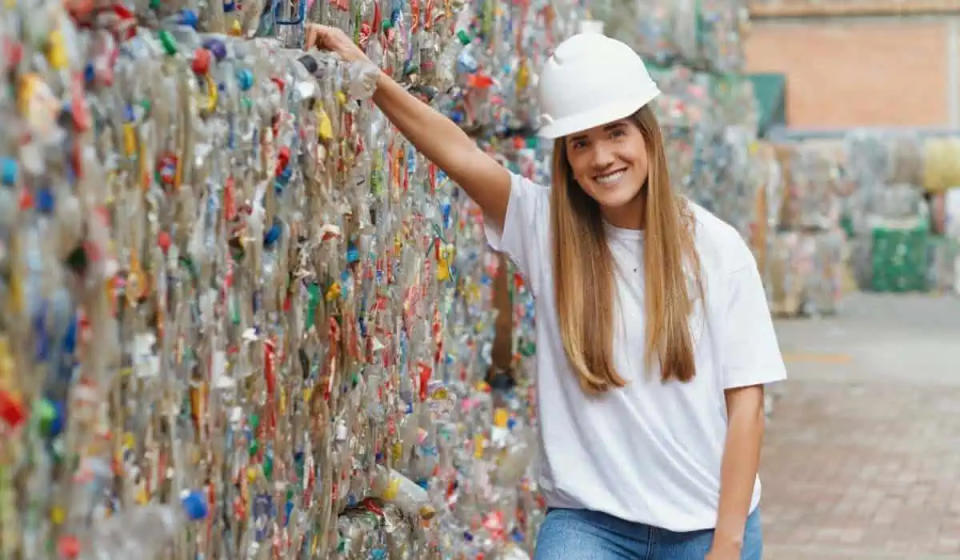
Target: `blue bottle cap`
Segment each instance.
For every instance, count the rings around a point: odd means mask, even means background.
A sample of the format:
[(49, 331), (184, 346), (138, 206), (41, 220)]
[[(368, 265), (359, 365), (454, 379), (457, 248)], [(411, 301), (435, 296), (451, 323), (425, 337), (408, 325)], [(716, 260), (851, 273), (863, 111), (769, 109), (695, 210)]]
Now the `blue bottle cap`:
[(180, 11), (179, 16), (177, 20), (179, 24), (191, 27), (196, 29), (198, 25), (198, 18), (196, 13), (191, 10), (185, 9)]
[(292, 175), (293, 170), (291, 165), (288, 165), (281, 173), (278, 179), (282, 185), (286, 185), (289, 181)]
[(268, 247), (270, 246), (278, 240), (281, 234), (281, 227), (279, 222), (275, 221), (269, 230), (265, 233), (264, 238), (264, 245)]
[(15, 185), (18, 175), (18, 164), (15, 159), (8, 157), (2, 157), (0, 160), (0, 179), (4, 185), (9, 186)]
[(55, 199), (52, 190), (49, 188), (42, 188), (37, 193), (35, 205), (36, 205), (37, 210), (45, 214), (49, 214), (53, 212), (55, 204)]
[(182, 505), (188, 518), (193, 521), (205, 519), (208, 513), (208, 508), (206, 498), (203, 492), (194, 489), (182, 498)]
[(78, 322), (75, 314), (69, 324), (63, 340), (63, 349), (66, 354), (73, 354), (76, 347), (78, 332)]
[(253, 85), (254, 81), (254, 77), (252, 73), (249, 69), (244, 68), (238, 70), (236, 74), (239, 85), (241, 90), (246, 91), (250, 89)]

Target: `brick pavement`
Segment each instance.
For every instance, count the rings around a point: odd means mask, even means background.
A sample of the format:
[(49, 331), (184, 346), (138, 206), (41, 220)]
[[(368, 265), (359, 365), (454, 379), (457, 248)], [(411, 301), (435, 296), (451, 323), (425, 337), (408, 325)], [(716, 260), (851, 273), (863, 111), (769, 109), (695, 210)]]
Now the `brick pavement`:
[[(767, 560), (960, 559), (960, 298), (946, 302), (957, 312), (934, 325), (924, 324), (924, 314), (940, 313), (925, 308), (930, 300), (888, 302), (864, 295), (855, 301), (849, 316), (823, 321), (782, 323), (777, 326), (791, 377), (782, 387), (767, 429), (761, 471), (764, 486), (763, 509)], [(875, 358), (881, 348), (890, 353), (892, 344), (901, 361), (888, 368), (878, 367)], [(931, 356), (931, 344), (942, 350)], [(904, 319), (904, 314), (914, 314), (914, 322)]]

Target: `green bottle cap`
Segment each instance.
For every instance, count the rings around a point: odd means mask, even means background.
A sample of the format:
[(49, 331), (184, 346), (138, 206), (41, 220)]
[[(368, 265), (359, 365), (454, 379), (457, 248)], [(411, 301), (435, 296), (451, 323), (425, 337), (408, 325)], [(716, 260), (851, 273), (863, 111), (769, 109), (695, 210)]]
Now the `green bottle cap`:
[(56, 418), (57, 414), (56, 410), (51, 401), (47, 399), (43, 399), (37, 403), (37, 409), (36, 413), (38, 416), (41, 429), (44, 433), (49, 433)]
[(167, 55), (171, 56), (177, 54), (178, 48), (176, 40), (170, 32), (166, 30), (160, 30), (158, 33), (158, 37)]
[(263, 468), (264, 475), (267, 480), (271, 480), (272, 473), (273, 467), (273, 459), (272, 454), (268, 453), (265, 458)]

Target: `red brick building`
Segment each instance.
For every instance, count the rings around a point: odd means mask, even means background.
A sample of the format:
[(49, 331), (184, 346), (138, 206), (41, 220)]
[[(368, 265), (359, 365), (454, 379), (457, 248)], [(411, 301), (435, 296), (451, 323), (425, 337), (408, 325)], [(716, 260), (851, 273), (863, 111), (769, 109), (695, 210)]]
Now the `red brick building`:
[(751, 25), (745, 45), (748, 72), (781, 73), (785, 76), (786, 121), (791, 128), (844, 128), (854, 126), (915, 126), (960, 129), (960, 0), (756, 0), (751, 3)]

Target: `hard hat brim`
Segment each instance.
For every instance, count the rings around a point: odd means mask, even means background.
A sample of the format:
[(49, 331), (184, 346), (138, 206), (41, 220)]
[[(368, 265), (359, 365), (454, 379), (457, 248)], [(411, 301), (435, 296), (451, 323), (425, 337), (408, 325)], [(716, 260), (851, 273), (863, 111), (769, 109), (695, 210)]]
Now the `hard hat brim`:
[(660, 93), (659, 89), (655, 88), (642, 97), (635, 97), (614, 103), (606, 103), (601, 106), (591, 110), (582, 112), (572, 116), (547, 123), (538, 130), (537, 136), (547, 139), (555, 139), (586, 130), (628, 117), (657, 97)]

